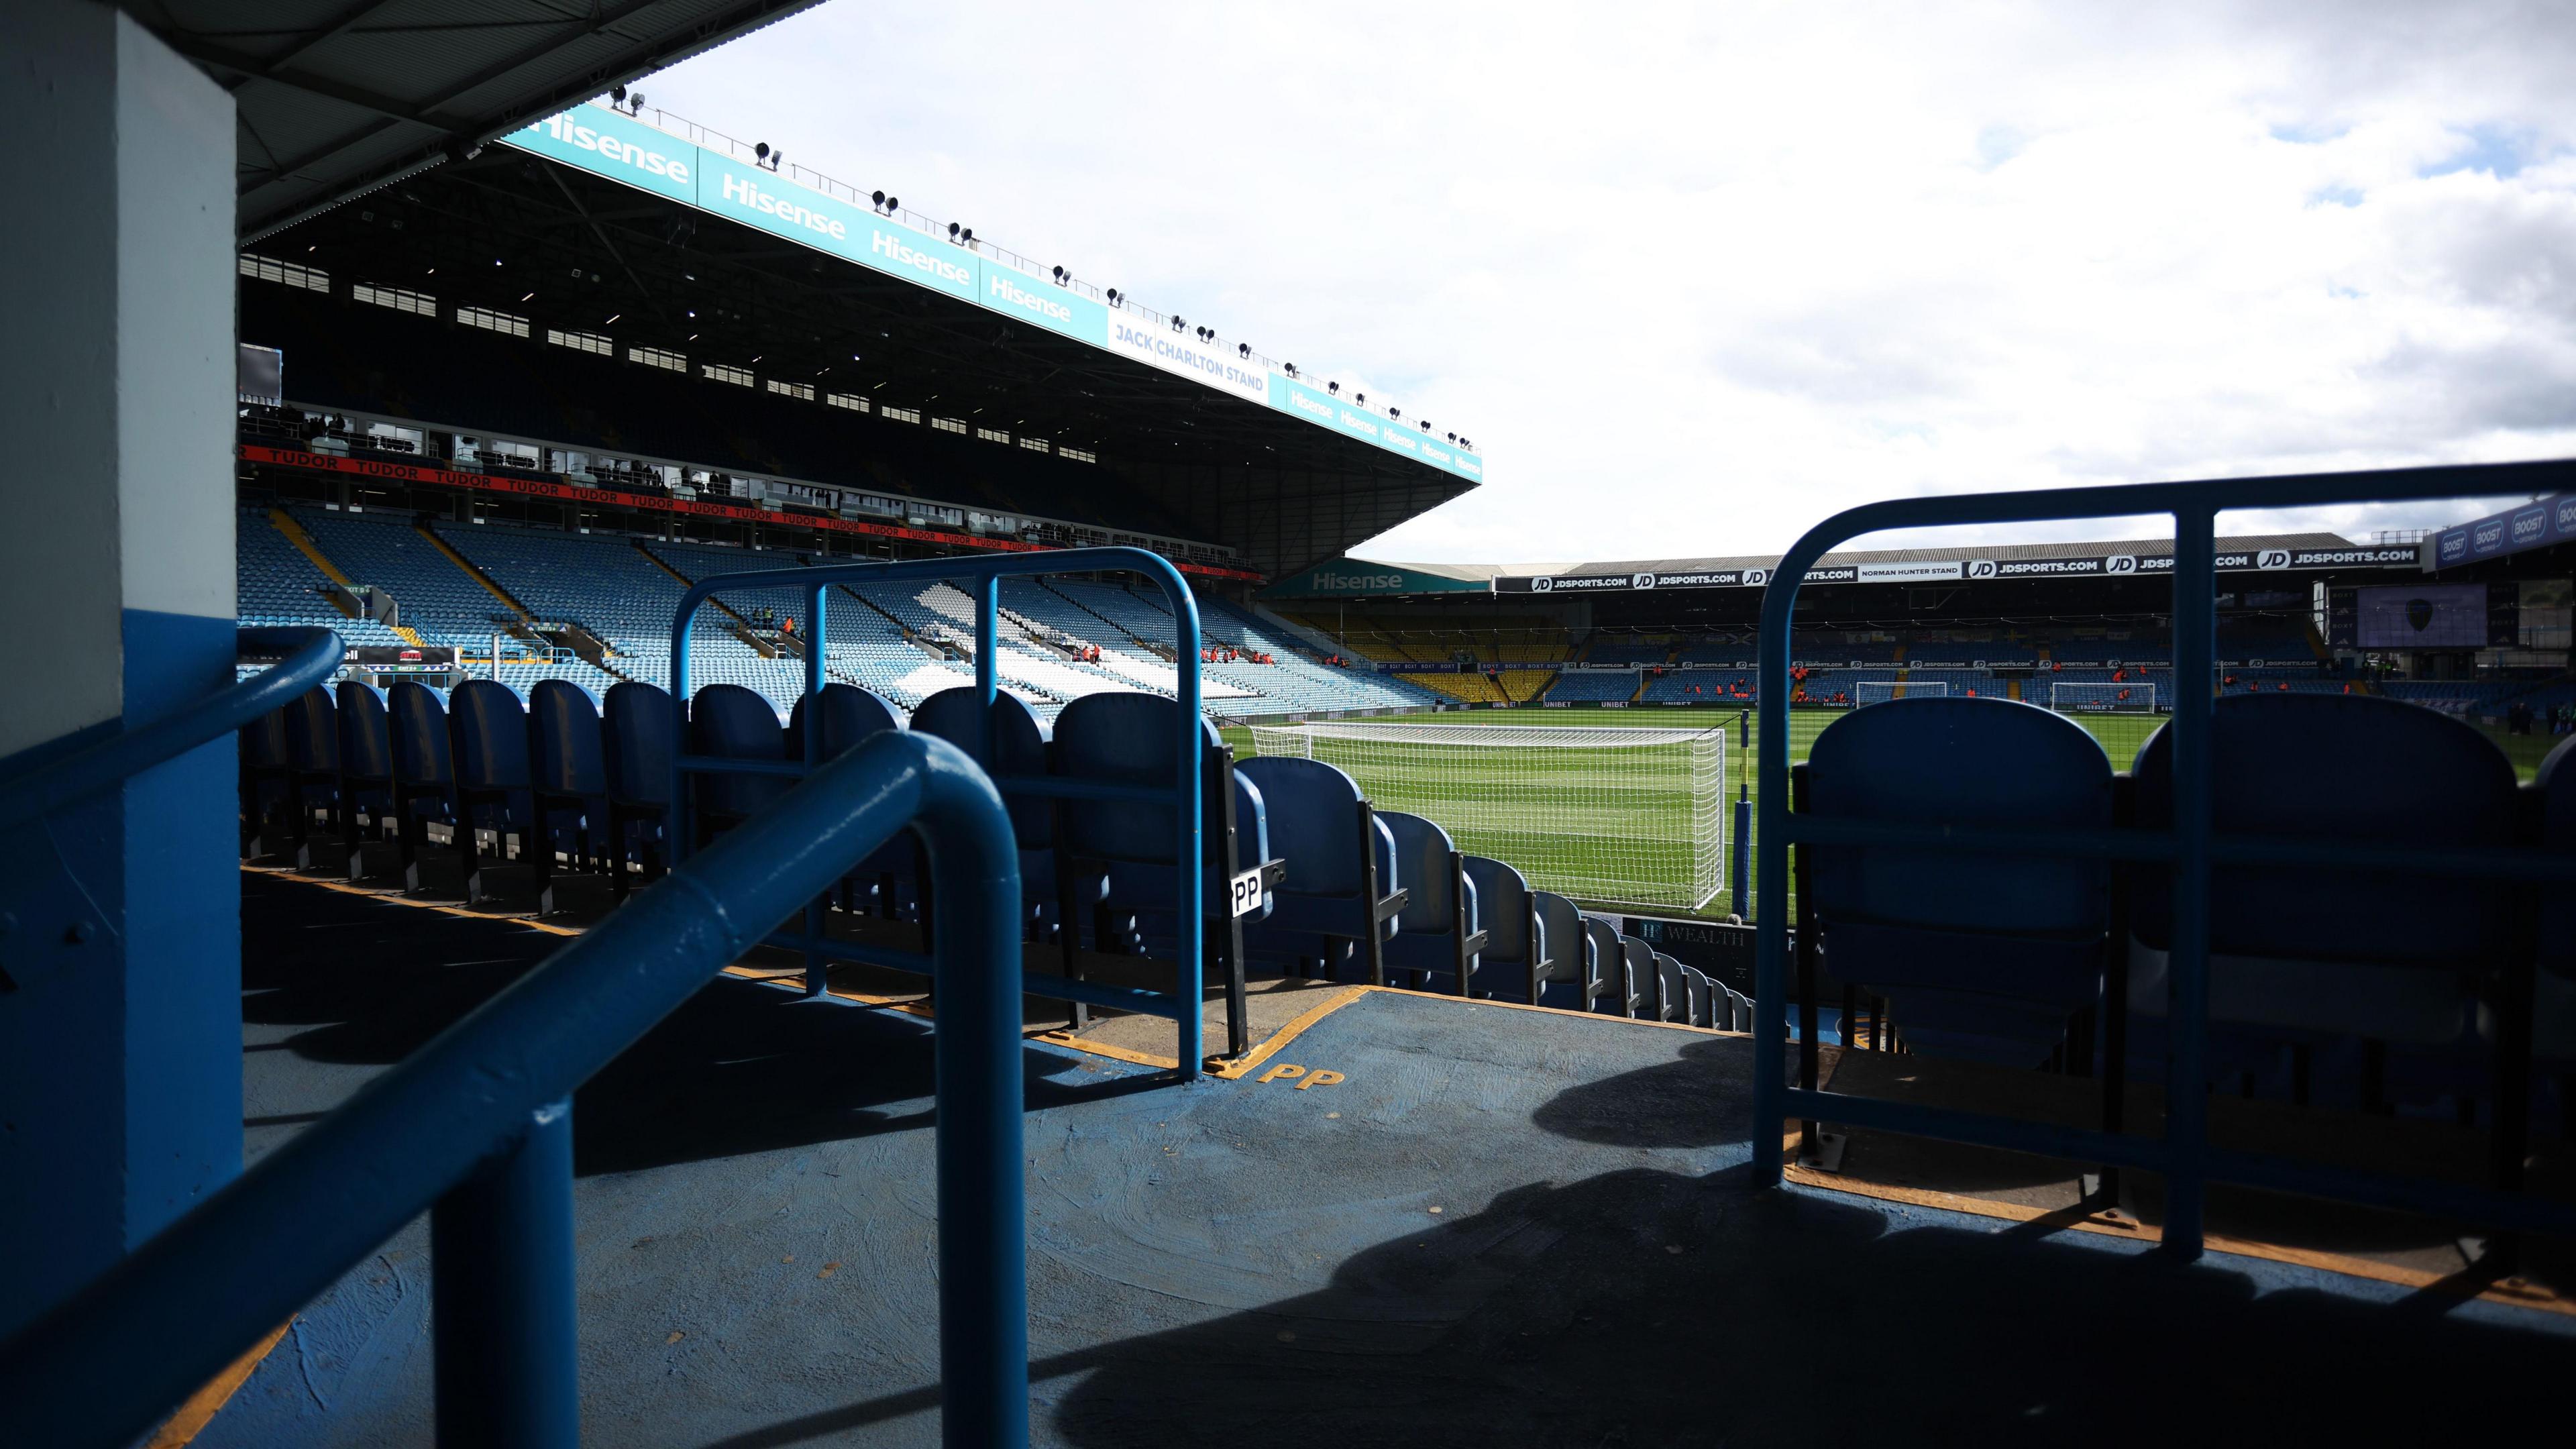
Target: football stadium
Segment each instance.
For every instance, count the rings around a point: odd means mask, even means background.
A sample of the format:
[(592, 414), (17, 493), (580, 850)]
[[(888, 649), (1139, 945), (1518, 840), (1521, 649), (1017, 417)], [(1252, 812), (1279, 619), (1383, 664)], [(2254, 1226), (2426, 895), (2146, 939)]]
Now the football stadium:
[[(2501, 462), (1886, 497), (1808, 521), (1788, 548), (1710, 556), (1563, 561), (1402, 561), (1371, 543), (1412, 521), (1486, 509), (1486, 453), (1469, 434), (847, 177), (653, 104), (654, 73), (789, 22), (812, 0), (641, 0), (617, 6), (35, 2), (0, 21), (45, 216), (16, 226), (11, 406), (28, 492), (13, 492), (0, 918), (0, 1441), (14, 1445), (1799, 1444), (1860, 1429), (1906, 1442), (2436, 1440), (2556, 1423), (2576, 1345), (2576, 462)], [(2432, 530), (2236, 532), (2228, 514), (2503, 499)]]

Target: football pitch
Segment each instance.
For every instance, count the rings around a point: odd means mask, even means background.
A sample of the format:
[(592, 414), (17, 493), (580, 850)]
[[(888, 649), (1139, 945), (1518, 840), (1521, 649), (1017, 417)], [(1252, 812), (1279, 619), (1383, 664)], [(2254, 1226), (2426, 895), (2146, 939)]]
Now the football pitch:
[[(1694, 807), (1691, 784), (1677, 757), (1662, 771), (1621, 770), (1611, 786), (1601, 758), (1583, 751), (1535, 748), (1497, 754), (1492, 764), (1472, 771), (1412, 769), (1384, 756), (1355, 775), (1376, 808), (1419, 814), (1445, 827), (1460, 850), (1515, 865), (1539, 888), (1556, 890), (1587, 905), (1683, 914), (1684, 905), (1622, 898), (1617, 882), (1643, 878), (1682, 887), (1694, 873), (1687, 825)], [(1759, 744), (1759, 718), (1734, 709), (1654, 708), (1628, 711), (1461, 711), (1388, 722), (1488, 728), (1723, 729), (1726, 735), (1720, 816), (1728, 865), (1717, 894), (1695, 913), (1720, 919), (1737, 909), (1730, 889), (1736, 849), (1733, 803), (1740, 794), (1757, 799), (1752, 745)], [(2126, 770), (2162, 719), (2143, 715), (2076, 716), (2103, 744), (2115, 769)], [(1790, 760), (1803, 762), (1816, 735), (1846, 710), (1791, 710)], [(1256, 753), (1251, 730), (1229, 725), (1222, 733), (1240, 759)], [(1586, 799), (1583, 808), (1531, 809), (1532, 801)]]

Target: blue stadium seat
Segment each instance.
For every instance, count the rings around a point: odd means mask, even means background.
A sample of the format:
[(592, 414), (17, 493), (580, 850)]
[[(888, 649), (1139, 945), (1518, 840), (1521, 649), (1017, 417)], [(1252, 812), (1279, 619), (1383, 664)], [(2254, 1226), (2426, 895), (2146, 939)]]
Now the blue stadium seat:
[[(2576, 891), (2560, 888), (2543, 891), (2536, 927), (2538, 969), (2534, 985), (2533, 1053), (2537, 1061), (2546, 1065), (2556, 1079), (2559, 1129), (2562, 1137), (2576, 1129)], [(2533, 788), (2539, 807), (2535, 834), (2544, 849), (2576, 856), (2576, 737), (2554, 748), (2540, 766)]]
[(1623, 1013), (1633, 1018), (1660, 1020), (1662, 1016), (1662, 980), (1656, 957), (1650, 945), (1641, 939), (1623, 934), (1618, 937), (1624, 969), (1625, 997)]
[(454, 793), (454, 771), (445, 707), (436, 691), (415, 681), (401, 680), (389, 687), (387, 698), (394, 777), (394, 801), (400, 862), (406, 890), (419, 890), (423, 884), (418, 851), (426, 839), (426, 825), (433, 820), (455, 825), (459, 818)]
[(1688, 1020), (1690, 1006), (1689, 987), (1685, 969), (1677, 959), (1659, 951), (1653, 955), (1657, 976), (1659, 999), (1656, 1019), (1669, 1022)]
[(1519, 871), (1500, 861), (1468, 854), (1462, 864), (1474, 888), (1480, 919), (1486, 928), (1487, 938), (1472, 981), (1472, 995), (1532, 1004), (1539, 993), (1537, 984), (1546, 950), (1545, 925), (1539, 914), (1538, 901)]
[[(729, 759), (785, 761), (785, 733), (769, 700), (749, 688), (731, 684), (711, 684), (697, 690), (690, 700), (689, 747), (693, 754)], [(690, 776), (698, 846), (766, 805), (792, 787), (785, 777), (755, 774), (697, 773)]]
[(354, 678), (338, 683), (335, 722), (340, 769), (342, 839), (348, 853), (345, 869), (347, 880), (362, 878), (361, 840), (357, 822), (363, 812), (370, 824), (370, 833), (381, 838), (392, 817), (393, 763), (389, 719), (382, 690)]
[(603, 703), (602, 747), (604, 783), (613, 856), (612, 884), (615, 894), (623, 898), (629, 887), (629, 861), (649, 879), (662, 868), (661, 843), (668, 819), (674, 738), (673, 703), (667, 692), (653, 685), (630, 681), (612, 687)]
[(1714, 1019), (1716, 996), (1713, 982), (1705, 973), (1694, 967), (1683, 966), (1681, 970), (1687, 993), (1687, 1024), (1696, 1027), (1707, 1028), (1717, 1024)]
[[(835, 682), (824, 685), (818, 707), (822, 724), (817, 760), (830, 761), (878, 732), (906, 728), (904, 720), (884, 697), (866, 688)], [(917, 845), (907, 831), (878, 849), (843, 881), (842, 894), (844, 907), (856, 905), (855, 891), (863, 884), (877, 893), (880, 910), (889, 920), (895, 917), (897, 884), (915, 885), (928, 876)], [(784, 757), (795, 763), (805, 760), (805, 731), (811, 698), (800, 694), (793, 702), (783, 742)], [(1024, 881), (1024, 897), (1035, 888)], [(927, 911), (917, 913), (927, 921)]]
[[(2102, 861), (1986, 856), (1874, 846), (1856, 850), (1810, 845), (1799, 849), (1800, 991), (1815, 1000), (1814, 944), (1820, 937), (1835, 978), (1887, 996), (1907, 1042), (1920, 1052), (2037, 1068), (2064, 1043), (2075, 1016), (2097, 1001), (2109, 928), (2109, 869)], [(2049, 711), (2004, 699), (1952, 697), (1896, 700), (1844, 716), (1822, 731), (1812, 749), (1794, 808), (1805, 814), (1871, 821), (2106, 828), (2113, 824), (2113, 770), (2100, 744), (2081, 726)]]
[[(528, 719), (534, 835), (538, 841), (533, 857), (542, 914), (554, 910), (552, 868), (556, 846), (563, 845), (577, 859), (597, 862), (611, 859), (602, 723), (589, 692), (567, 680), (540, 680), (530, 689)], [(576, 829), (568, 832), (558, 823), (565, 812), (573, 813)]]
[[(835, 682), (824, 685), (818, 706), (823, 726), (819, 760), (829, 761), (881, 731), (904, 728), (904, 722), (885, 698), (867, 689)], [(804, 760), (804, 733), (811, 697), (799, 696), (792, 706), (784, 744), (788, 760)]]
[(1398, 932), (1397, 918), (1409, 897), (1400, 884), (1394, 836), (1347, 774), (1327, 763), (1297, 757), (1260, 756), (1240, 762), (1236, 771), (1263, 793), (1272, 849), (1289, 862), (1288, 874), (1272, 891), (1272, 914), (1246, 931), (1246, 949), (1257, 959), (1308, 966), (1330, 977), (1347, 962), (1363, 981), (1384, 982), (1383, 943)]
[(1629, 988), (1624, 941), (1613, 922), (1587, 913), (1581, 918), (1587, 941), (1588, 971), (1586, 1010), (1613, 1015), (1628, 1015), (1633, 994)]
[(241, 853), (245, 859), (269, 853), (265, 836), (271, 799), (291, 799), (290, 779), (292, 766), (286, 731), (286, 711), (281, 707), (251, 722), (240, 729), (240, 769)]
[(339, 755), (336, 710), (329, 690), (317, 685), (283, 707), (288, 761), (287, 781), (292, 821), (289, 837), (297, 870), (309, 869), (312, 863), (311, 825), (316, 808), (329, 810), (336, 819), (342, 808), (339, 786)]
[(1533, 891), (1538, 920), (1540, 945), (1539, 970), (1540, 994), (1538, 1004), (1581, 1011), (1591, 1009), (1592, 943), (1580, 910), (1572, 900), (1552, 892)]
[[(2298, 1045), (2355, 1037), (2367, 1043), (2363, 1106), (2381, 1106), (2388, 1049), (2474, 1057), (2482, 1043), (2480, 979), (2510, 988), (2527, 967), (2513, 882), (2479, 877), (2241, 866), (2213, 870), (2209, 898), (2209, 1021)], [(2476, 728), (2433, 711), (2380, 697), (2276, 693), (2223, 697), (2213, 708), (2212, 829), (2230, 835), (2280, 835), (2413, 848), (2506, 847), (2518, 843), (2522, 804), (2513, 766)], [(2139, 870), (2133, 923), (2138, 946), (2129, 992), (2131, 1012), (2151, 1027), (2166, 1009), (2165, 953), (2172, 937), (2169, 894), (2163, 871)], [(2162, 829), (2171, 819), (2172, 737), (2165, 728), (2140, 751), (2135, 774), (2139, 826)], [(2499, 1102), (2524, 1100), (2529, 1059), (2520, 1050), (2491, 1052)]]
[[(1081, 913), (1062, 902), (1055, 864), (1055, 806), (1047, 799), (1026, 796), (1007, 802), (1020, 851), (1024, 907), (1044, 936), (1055, 936), (1058, 924)], [(1007, 693), (997, 693), (992, 707), (995, 757), (985, 763), (994, 776), (1042, 776), (1049, 772), (1050, 731), (1024, 700)], [(979, 755), (983, 746), (976, 718), (980, 690), (965, 685), (928, 696), (913, 712), (909, 728), (947, 740), (972, 755)], [(1106, 880), (1096, 880), (1091, 900), (1073, 903), (1077, 909), (1095, 905)]]
[(454, 838), (469, 905), (486, 899), (485, 863), (477, 836), (482, 828), (493, 831), (495, 855), (506, 859), (510, 833), (520, 832), (524, 851), (533, 860), (547, 851), (533, 825), (528, 718), (515, 692), (493, 680), (466, 680), (451, 693), (447, 720), (451, 742), (455, 799), (460, 813)]
[[(1172, 806), (1131, 801), (1076, 799), (1062, 802), (1059, 875), (1086, 896), (1091, 877), (1107, 876), (1109, 893), (1098, 909), (1095, 939), (1100, 946), (1131, 945), (1150, 948), (1172, 928), (1170, 913), (1177, 903), (1176, 813)], [(1201, 787), (1203, 816), (1205, 937), (1228, 993), (1231, 1055), (1248, 1047), (1243, 1003), (1245, 962), (1242, 920), (1230, 915), (1228, 885), (1235, 872), (1267, 864), (1266, 822), (1258, 787), (1227, 772), (1228, 754), (1212, 723), (1200, 718), (1201, 749), (1208, 773)], [(1139, 693), (1104, 691), (1068, 703), (1057, 720), (1049, 766), (1056, 775), (1107, 783), (1169, 787), (1176, 773), (1175, 745), (1180, 706), (1174, 699)], [(1067, 960), (1077, 965), (1078, 921), (1066, 920)], [(1184, 963), (1184, 981), (1201, 980), (1208, 963)], [(1078, 1027), (1088, 1016), (1077, 1002), (1071, 1016)], [(1229, 827), (1235, 834), (1232, 859), (1226, 853)]]
[(1388, 969), (1410, 971), (1413, 989), (1457, 993), (1461, 980), (1471, 980), (1487, 934), (1480, 926), (1476, 889), (1464, 866), (1464, 859), (1443, 827), (1421, 816), (1391, 811), (1377, 814), (1394, 836), (1399, 874), (1407, 883), (1409, 898), (1398, 917), (1399, 933), (1383, 946)]

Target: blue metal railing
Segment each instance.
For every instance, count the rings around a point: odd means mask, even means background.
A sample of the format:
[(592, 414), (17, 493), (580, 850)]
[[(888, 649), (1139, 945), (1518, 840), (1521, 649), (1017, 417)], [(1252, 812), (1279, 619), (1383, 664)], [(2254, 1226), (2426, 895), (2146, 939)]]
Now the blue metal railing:
[(0, 783), (0, 829), (8, 829), (43, 816), (222, 737), (283, 706), (330, 677), (343, 661), (346, 646), (333, 630), (318, 627), (244, 629), (237, 631), (237, 651), (245, 657), (274, 657), (282, 661), (259, 675), (238, 681), (165, 720), (105, 740)]
[[(937, 885), (937, 1186), (945, 1443), (964, 1446), (1026, 1441), (1027, 1417), (1018, 856), (1010, 820), (992, 783), (960, 750), (932, 737), (886, 733), (830, 763), (361, 1091), (0, 1349), (0, 1410), (13, 1442), (121, 1449), (425, 1209), (432, 1211), (437, 1427), (442, 1443), (573, 1449), (577, 1441), (570, 1094), (793, 911), (910, 823), (924, 831)], [(116, 761), (139, 769), (149, 752), (130, 750)], [(236, 722), (196, 731), (209, 740)]]
[[(2211, 1147), (2203, 1082), (2207, 1043), (2209, 887), (2211, 866), (2263, 864), (2490, 875), (2533, 881), (2576, 882), (2576, 859), (2515, 850), (2377, 850), (2324, 840), (2214, 835), (2209, 789), (2216, 642), (2214, 519), (2225, 510), (2547, 493), (2576, 485), (2576, 462), (2556, 461), (2035, 491), (1894, 500), (1844, 511), (1813, 527), (1783, 557), (1763, 601), (1759, 645), (1761, 675), (1753, 1162), (1757, 1186), (1780, 1181), (1784, 1152), (1781, 1124), (1793, 1116), (2158, 1172), (2166, 1184), (2164, 1246), (2186, 1258), (2203, 1251), (2205, 1184), (2216, 1181), (2464, 1219), (2510, 1230), (2576, 1232), (2576, 1205), (2474, 1187)], [(1806, 570), (1835, 545), (1864, 534), (1922, 527), (2159, 515), (2175, 518), (2173, 589), (2173, 820), (2169, 831), (1966, 828), (1805, 817), (1790, 813), (1788, 692), (1793, 608)], [(2002, 855), (2068, 855), (2167, 863), (2171, 873), (2170, 1034), (2164, 1134), (2159, 1140), (1787, 1086), (1784, 1075), (1790, 845), (1900, 845)]]
[[(1175, 782), (1170, 789), (1045, 776), (996, 776), (1004, 796), (1131, 801), (1175, 807), (1178, 935), (1176, 988), (1164, 993), (1045, 974), (1026, 986), (1027, 994), (1170, 1018), (1178, 1025), (1177, 1072), (1184, 1080), (1198, 1075), (1203, 1065), (1202, 987), (1205, 901), (1202, 832), (1201, 638), (1198, 608), (1185, 580), (1170, 562), (1142, 548), (1106, 547), (980, 558), (945, 558), (747, 571), (707, 577), (689, 589), (676, 609), (670, 649), (674, 748), (668, 847), (675, 861), (686, 857), (692, 840), (690, 774), (728, 773), (797, 777), (818, 768), (823, 732), (810, 705), (802, 762), (721, 758), (688, 752), (689, 662), (693, 618), (707, 600), (722, 592), (795, 586), (803, 591), (805, 693), (818, 698), (826, 682), (827, 600), (830, 587), (852, 583), (955, 580), (969, 584), (976, 607), (975, 685), (982, 702), (977, 762), (989, 767), (995, 757), (992, 706), (996, 696), (999, 581), (1004, 576), (1106, 572), (1140, 573), (1162, 588), (1174, 620), (1178, 727)], [(774, 932), (765, 943), (803, 954), (809, 993), (823, 990), (825, 960), (841, 959), (927, 972), (928, 956), (838, 939), (826, 934), (819, 895), (806, 905), (802, 932)]]

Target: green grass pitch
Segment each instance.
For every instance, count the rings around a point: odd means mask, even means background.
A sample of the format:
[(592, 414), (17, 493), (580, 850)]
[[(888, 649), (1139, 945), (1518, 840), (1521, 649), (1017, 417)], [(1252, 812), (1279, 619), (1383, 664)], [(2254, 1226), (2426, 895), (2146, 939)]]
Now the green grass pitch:
[[(1587, 905), (1680, 914), (1684, 905), (1624, 898), (1614, 881), (1643, 878), (1686, 885), (1691, 873), (1686, 824), (1690, 805), (1687, 783), (1676, 766), (1660, 779), (1627, 770), (1602, 770), (1599, 759), (1576, 751), (1534, 749), (1463, 780), (1453, 765), (1416, 771), (1383, 764), (1361, 783), (1377, 808), (1417, 813), (1446, 827), (1460, 850), (1514, 864), (1541, 889), (1555, 889)], [(1464, 711), (1414, 717), (1412, 722), (1494, 728), (1726, 728), (1727, 743), (1721, 815), (1731, 875), (1734, 850), (1732, 805), (1740, 786), (1753, 789), (1753, 754), (1743, 747), (1747, 729), (1758, 746), (1758, 718), (1739, 730), (1737, 709), (1656, 707), (1623, 711), (1573, 710)], [(2161, 720), (2140, 714), (2077, 717), (2103, 744), (2115, 768), (2126, 770)], [(1534, 821), (1522, 803), (1578, 784), (1599, 793), (1607, 780), (1616, 786), (1585, 811), (1546, 812)], [(1791, 761), (1803, 762), (1817, 733), (1845, 711), (1792, 710)], [(1250, 730), (1227, 726), (1223, 735), (1240, 759), (1254, 753)], [(1721, 918), (1737, 909), (1724, 888), (1696, 913)]]

